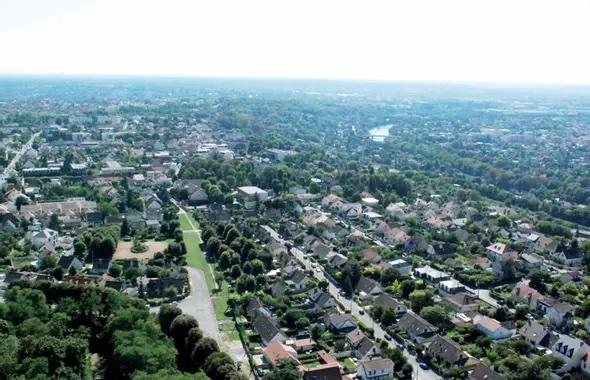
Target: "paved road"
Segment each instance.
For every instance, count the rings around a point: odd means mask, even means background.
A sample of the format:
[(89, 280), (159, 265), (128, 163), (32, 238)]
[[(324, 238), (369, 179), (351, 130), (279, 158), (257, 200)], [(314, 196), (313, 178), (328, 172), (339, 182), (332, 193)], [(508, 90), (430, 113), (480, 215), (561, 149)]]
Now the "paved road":
[(0, 190), (5, 186), (6, 181), (9, 177), (9, 172), (12, 171), (23, 155), (31, 149), (34, 141), (41, 132), (38, 132), (33, 134), (27, 143), (23, 145), (17, 154), (13, 158), (0, 175)]
[[(371, 317), (366, 313), (362, 315), (358, 312), (361, 308), (354, 300), (345, 298), (340, 295), (340, 289), (331, 282), (324, 276), (323, 269), (318, 265), (316, 269), (313, 269), (312, 263), (305, 255), (302, 251), (296, 248), (291, 248), (292, 255), (303, 265), (306, 270), (313, 270), (315, 277), (320, 280), (327, 279), (329, 294), (342, 304), (346, 312), (349, 312), (359, 320), (363, 322), (366, 326), (373, 328), (375, 338), (379, 338), (388, 343), (391, 348), (396, 348), (395, 344), (384, 338), (385, 332), (382, 328), (379, 323), (375, 323)], [(433, 370), (424, 370), (418, 366), (416, 357), (412, 355), (404, 348), (403, 354), (408, 363), (413, 367), (414, 379), (424, 379), (429, 380), (442, 379)], [(268, 226), (262, 226), (276, 240), (283, 243), (285, 242), (279, 237), (278, 233)]]

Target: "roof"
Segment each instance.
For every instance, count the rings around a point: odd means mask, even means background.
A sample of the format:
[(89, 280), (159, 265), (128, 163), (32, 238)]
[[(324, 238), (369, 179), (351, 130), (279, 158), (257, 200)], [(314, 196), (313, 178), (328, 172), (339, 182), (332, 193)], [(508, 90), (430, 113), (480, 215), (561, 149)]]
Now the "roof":
[(303, 368), (304, 376), (304, 380), (341, 380), (342, 376), (340, 372), (340, 368), (339, 363), (335, 362), (333, 363), (329, 363), (317, 366), (313, 368)]
[(393, 372), (393, 362), (391, 359), (377, 358), (370, 360), (364, 360), (359, 363), (359, 367), (363, 368), (365, 372), (372, 371), (378, 371), (386, 369), (391, 369)]
[(485, 248), (488, 250), (498, 254), (503, 254), (506, 249), (506, 245), (503, 243), (495, 243)]
[(263, 349), (263, 354), (267, 361), (274, 365), (278, 360), (285, 359), (290, 359), (297, 360), (297, 354), (295, 350), (291, 347), (284, 345), (278, 339), (273, 339), (269, 342), (268, 346)]
[(432, 333), (436, 331), (436, 327), (421, 317), (417, 315), (412, 312), (408, 311), (400, 318), (398, 322), (398, 326), (401, 330), (413, 335), (422, 335), (428, 333)]
[(248, 195), (253, 196), (259, 193), (265, 193), (265, 191), (255, 186), (244, 186), (238, 188), (238, 191), (242, 192)]
[(456, 363), (466, 357), (460, 345), (450, 339), (437, 334), (430, 340), (424, 344), (427, 348), (428, 352), (434, 356), (440, 358), (446, 362), (451, 363)]
[(263, 341), (269, 342), (278, 335), (282, 333), (271, 318), (264, 313), (257, 311), (254, 319), (252, 324), (254, 329), (261, 337)]
[(360, 293), (360, 291), (364, 292), (368, 294), (372, 292), (376, 289), (377, 287), (379, 291), (381, 290), (378, 283), (376, 281), (364, 276), (361, 276), (358, 283), (357, 284), (356, 288)]
[(502, 324), (497, 320), (486, 316), (484, 315), (479, 315), (474, 318), (474, 320), (475, 324), (483, 327), (487, 330), (493, 332), (503, 328)]
[(490, 368), (479, 362), (470, 374), (468, 378), (471, 380), (502, 380), (503, 378), (502, 376)]
[(390, 295), (386, 293), (382, 293), (376, 297), (373, 303), (374, 305), (378, 305), (383, 307), (384, 308), (391, 308), (395, 309), (399, 307), (400, 306), (404, 306), (402, 302), (396, 299)]
[(550, 332), (549, 328), (541, 324), (534, 320), (529, 320), (521, 328), (519, 331), (520, 335), (524, 337), (527, 340), (535, 344), (535, 345), (539, 345), (547, 336)]
[(356, 326), (356, 319), (350, 314), (346, 314), (332, 313), (334, 314), (329, 314), (327, 317), (327, 321), (332, 325), (335, 327), (339, 327), (343, 324), (347, 322), (351, 322), (352, 323)]
[(356, 329), (348, 333), (346, 336), (347, 339), (353, 347), (356, 347), (366, 336), (362, 331), (361, 329), (357, 328)]

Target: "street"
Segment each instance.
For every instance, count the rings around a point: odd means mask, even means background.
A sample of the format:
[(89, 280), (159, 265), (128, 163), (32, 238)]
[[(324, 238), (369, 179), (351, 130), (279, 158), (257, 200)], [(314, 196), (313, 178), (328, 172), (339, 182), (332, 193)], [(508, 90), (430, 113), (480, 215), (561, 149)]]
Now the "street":
[(41, 132), (38, 132), (33, 134), (27, 143), (23, 145), (18, 153), (17, 153), (6, 167), (0, 176), (0, 189), (2, 189), (6, 183), (6, 181), (9, 177), (9, 174), (20, 160), (24, 154), (30, 150), (34, 141)]
[[(379, 323), (375, 323), (373, 319), (366, 312), (363, 316), (358, 311), (362, 308), (352, 299), (346, 299), (340, 295), (340, 289), (325, 277), (322, 266), (318, 266), (321, 270), (314, 270), (312, 266), (312, 262), (308, 259), (302, 251), (296, 248), (291, 248), (291, 253), (303, 266), (307, 270), (313, 271), (315, 277), (319, 280), (324, 280), (328, 281), (328, 288), (330, 295), (336, 299), (344, 308), (346, 312), (350, 312), (355, 317), (367, 326), (373, 328), (375, 338), (379, 338), (386, 342), (392, 348), (397, 348), (396, 345), (385, 338), (385, 332), (382, 328)], [(415, 356), (412, 355), (404, 348), (403, 353), (408, 363), (412, 366), (415, 379), (442, 379), (433, 370), (425, 370), (419, 367)], [(284, 245), (284, 240), (279, 237), (278, 233), (268, 226), (262, 226), (276, 240)]]

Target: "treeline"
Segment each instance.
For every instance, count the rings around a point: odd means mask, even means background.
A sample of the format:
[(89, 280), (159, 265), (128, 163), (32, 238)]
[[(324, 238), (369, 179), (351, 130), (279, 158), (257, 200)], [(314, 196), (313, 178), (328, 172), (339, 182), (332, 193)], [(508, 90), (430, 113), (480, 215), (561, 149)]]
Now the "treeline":
[[(244, 378), (237, 370), (233, 361), (227, 354), (220, 352), (214, 340), (204, 337), (193, 317), (182, 314), (178, 307), (167, 305), (162, 308), (158, 317), (150, 313), (142, 301), (132, 299), (108, 288), (77, 286), (44, 282), (20, 282), (13, 285), (6, 293), (6, 303), (0, 303), (0, 379), (86, 379), (94, 376), (122, 379), (145, 379), (158, 378), (235, 380)], [(199, 373), (196, 377), (182, 372)]]

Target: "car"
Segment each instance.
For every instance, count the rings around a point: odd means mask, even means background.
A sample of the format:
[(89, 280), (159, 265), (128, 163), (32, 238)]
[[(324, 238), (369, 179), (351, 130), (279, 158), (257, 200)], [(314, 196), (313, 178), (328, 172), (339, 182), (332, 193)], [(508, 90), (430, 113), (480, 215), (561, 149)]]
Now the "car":
[(345, 298), (347, 298), (347, 293), (343, 290), (342, 290), (339, 292), (340, 296), (341, 296)]
[(399, 349), (403, 350), (405, 347), (404, 343), (396, 342), (396, 347)]
[(361, 308), (360, 307), (358, 311), (360, 315), (364, 315), (365, 313), (365, 311)]
[(497, 304), (502, 305), (502, 306), (506, 304), (507, 303), (503, 300), (501, 299), (497, 301)]
[(418, 364), (420, 368), (424, 370), (428, 370), (429, 368), (428, 364), (424, 362), (419, 362)]
[(389, 341), (393, 339), (392, 338), (389, 334), (384, 334), (384, 338)]

